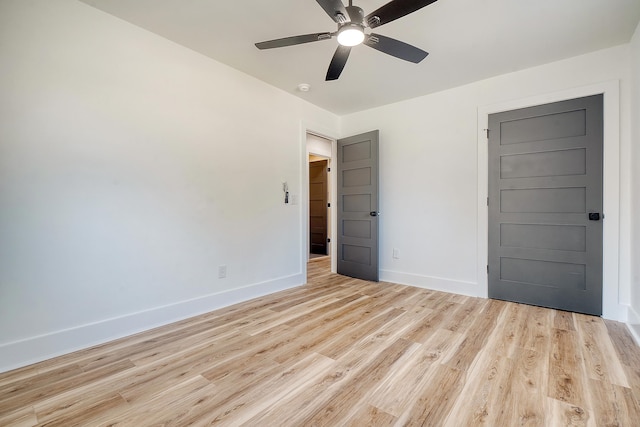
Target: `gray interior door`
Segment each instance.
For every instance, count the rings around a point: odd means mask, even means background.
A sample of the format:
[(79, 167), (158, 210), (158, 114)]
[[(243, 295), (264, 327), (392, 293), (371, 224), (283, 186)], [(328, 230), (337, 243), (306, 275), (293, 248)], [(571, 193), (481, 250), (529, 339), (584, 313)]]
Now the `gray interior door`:
[(337, 140), (337, 161), (338, 165), (337, 182), (338, 191), (337, 196), (337, 226), (338, 230), (337, 253), (337, 273), (370, 281), (378, 281), (378, 171), (378, 130), (343, 139)]
[(327, 202), (328, 195), (327, 188), (327, 172), (328, 160), (313, 161), (309, 163), (309, 206), (310, 254), (327, 255)]
[(593, 96), (489, 115), (489, 297), (494, 298), (596, 315), (602, 314), (602, 173), (603, 127), (602, 95)]

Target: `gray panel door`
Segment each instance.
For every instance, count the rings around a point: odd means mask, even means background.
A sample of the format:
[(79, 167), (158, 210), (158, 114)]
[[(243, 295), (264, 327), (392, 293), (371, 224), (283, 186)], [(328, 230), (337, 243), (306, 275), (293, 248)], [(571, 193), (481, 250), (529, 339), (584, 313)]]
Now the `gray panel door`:
[(337, 273), (370, 281), (378, 281), (378, 136), (378, 130), (343, 139), (337, 140), (338, 149), (337, 160), (338, 166), (337, 177), (338, 195), (337, 226), (338, 230), (337, 255)]
[(602, 178), (603, 122), (602, 95), (587, 97), (489, 115), (489, 297), (494, 298), (596, 315), (602, 315)]

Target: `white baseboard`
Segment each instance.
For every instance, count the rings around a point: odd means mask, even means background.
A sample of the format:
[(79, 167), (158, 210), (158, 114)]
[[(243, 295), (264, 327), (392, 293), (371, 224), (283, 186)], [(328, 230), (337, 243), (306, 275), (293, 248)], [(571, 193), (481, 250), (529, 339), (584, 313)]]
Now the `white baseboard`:
[(235, 289), (151, 309), (51, 333), (0, 345), (0, 373), (15, 369), (65, 354), (87, 348), (205, 313), (237, 303), (301, 285), (307, 282), (304, 274), (296, 274)]
[(477, 283), (473, 282), (458, 281), (449, 279), (412, 274), (388, 270), (380, 270), (380, 280), (383, 281), (401, 284), (433, 290), (458, 294), (476, 297), (485, 297), (485, 296)]
[(637, 345), (640, 346), (640, 314), (634, 310), (630, 305), (628, 308), (628, 313), (627, 320), (626, 324), (632, 335)]

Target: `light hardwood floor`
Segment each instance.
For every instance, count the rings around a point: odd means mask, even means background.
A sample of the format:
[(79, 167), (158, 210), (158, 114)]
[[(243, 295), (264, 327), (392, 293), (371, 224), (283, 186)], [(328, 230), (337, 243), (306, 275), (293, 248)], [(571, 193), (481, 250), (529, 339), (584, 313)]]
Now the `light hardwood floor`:
[(0, 426), (153, 426), (220, 425), (277, 426), (373, 426), (402, 425), (457, 426), (640, 426), (640, 354), (624, 325), (594, 317), (511, 303), (473, 298), (387, 283), (371, 283), (329, 274), (326, 259), (309, 264), (309, 285), (267, 296), (154, 330), (0, 375)]

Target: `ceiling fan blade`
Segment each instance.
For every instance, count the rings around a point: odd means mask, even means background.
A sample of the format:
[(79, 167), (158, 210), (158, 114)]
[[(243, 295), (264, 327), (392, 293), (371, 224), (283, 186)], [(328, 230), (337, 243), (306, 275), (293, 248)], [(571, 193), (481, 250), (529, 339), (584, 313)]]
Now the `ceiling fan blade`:
[(339, 45), (335, 52), (326, 75), (326, 81), (334, 80), (338, 79), (343, 70), (345, 66), (351, 50), (351, 47)]
[(418, 63), (424, 59), (429, 53), (416, 47), (395, 39), (373, 33), (368, 35), (363, 43), (364, 44), (377, 50), (395, 57), (401, 59), (414, 63)]
[(294, 36), (267, 41), (256, 43), (255, 42), (255, 46), (259, 49), (267, 49), (276, 48), (295, 45), (318, 41), (331, 39), (332, 34), (328, 32), (323, 33), (318, 33)]
[(416, 11), (435, 2), (436, 0), (393, 0), (374, 11), (366, 16), (365, 21), (370, 28), (374, 28), (385, 24), (400, 18)]
[(341, 0), (316, 0), (317, 2), (334, 21), (339, 24), (351, 21), (345, 7)]

